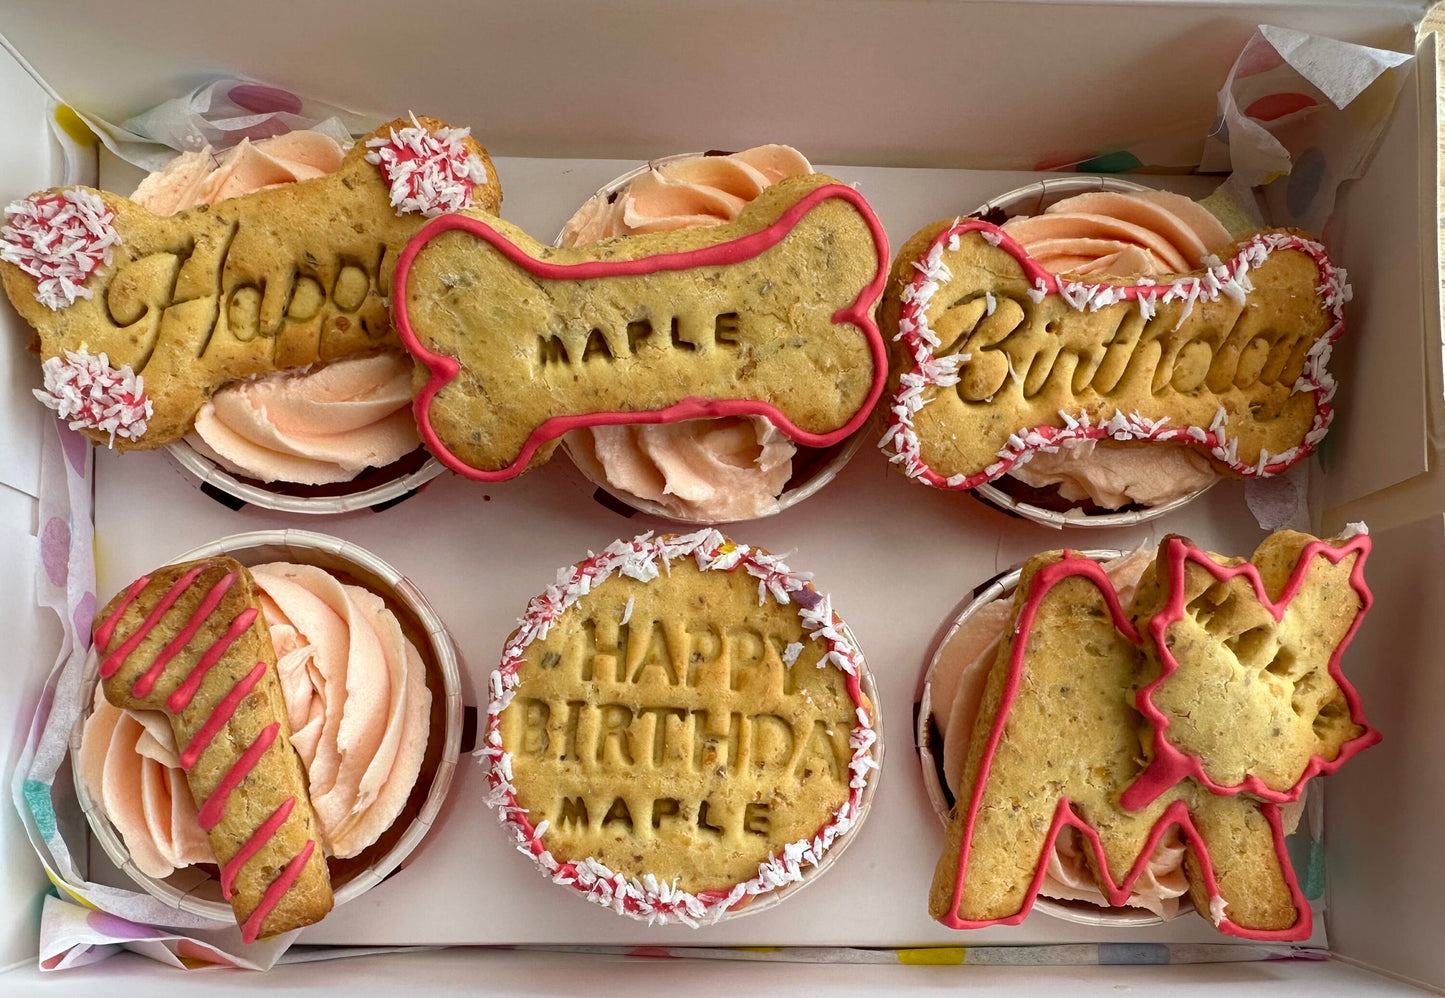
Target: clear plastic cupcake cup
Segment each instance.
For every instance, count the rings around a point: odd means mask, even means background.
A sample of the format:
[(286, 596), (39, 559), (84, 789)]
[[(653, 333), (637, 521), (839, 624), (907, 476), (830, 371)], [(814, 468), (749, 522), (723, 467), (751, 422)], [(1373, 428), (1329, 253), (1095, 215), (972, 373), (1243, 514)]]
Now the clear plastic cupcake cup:
[[(328, 860), (336, 906), (360, 896), (402, 866), (434, 825), (457, 766), (463, 722), (458, 655), (449, 633), (429, 603), (409, 580), (370, 552), (337, 538), (304, 530), (287, 529), (235, 534), (186, 552), (167, 564), (227, 554), (247, 566), (279, 561), (315, 565), (346, 583), (357, 584), (380, 596), (395, 615), (404, 635), (415, 645), (424, 664), (426, 684), (432, 695), (429, 739), (417, 780), (399, 816), (377, 841), (353, 858)], [(235, 923), (231, 905), (222, 898), (216, 866), (207, 864), (178, 869), (164, 879), (153, 878), (138, 869), (118, 832), (86, 790), (77, 765), (72, 767), (77, 798), (92, 831), (110, 860), (150, 895), (180, 910), (225, 924)], [(86, 705), (69, 738), (72, 757), (78, 759), (83, 729), (98, 676), (98, 657), (93, 648), (83, 678)]]
[[(982, 584), (963, 602), (940, 632), (930, 648), (915, 711), (915, 742), (919, 753), (925, 790), (935, 813), (943, 826), (948, 824), (955, 801), (944, 783), (942, 750), (944, 733), (943, 722), (933, 714), (932, 681), (942, 650), (963, 624), (983, 607), (997, 600), (1012, 597), (1020, 581), (1021, 569), (1015, 568)], [(1035, 901), (1034, 910), (1059, 919), (1092, 926), (1136, 927), (1163, 923), (1164, 919), (1145, 909), (1100, 907), (1089, 902), (1048, 898), (1040, 894)], [(1077, 551), (1082, 556), (1098, 561), (1106, 561), (1122, 556), (1124, 552), (1106, 549)]]
[[(720, 524), (769, 517), (785, 511), (815, 494), (833, 479), (855, 454), (865, 439), (875, 439), (879, 431), (876, 411), (874, 416), (847, 438), (831, 447), (818, 449), (799, 446), (793, 457), (792, 473), (782, 492), (770, 506), (756, 517), (735, 518), (719, 518), (678, 512), (657, 501), (635, 495), (608, 482), (602, 464), (582, 448), (575, 446), (567, 436), (562, 439), (562, 449), (584, 477), (605, 493), (631, 509), (674, 522)], [(727, 155), (719, 152), (693, 152), (666, 156), (654, 159), (623, 174), (599, 189), (593, 197), (609, 197), (623, 189), (634, 180), (659, 166), (710, 155)], [(554, 240), (553, 246), (562, 247), (564, 228)]]
[(279, 482), (266, 483), (232, 473), (182, 440), (167, 446), (166, 450), (173, 461), (196, 480), (197, 487), (224, 504), (238, 510), (247, 504), (270, 510), (315, 515), (334, 515), (370, 509), (380, 511), (409, 497), (444, 470), (444, 466), (420, 447), (386, 467), (366, 469), (351, 481), (316, 486)]
[[(1017, 484), (1019, 492), (1034, 491), (1024, 483), (1005, 477), (976, 487), (972, 491), (980, 500), (1007, 513), (1058, 529), (1074, 527), (1127, 527), (1157, 519), (1185, 506), (1212, 487), (1213, 483), (1189, 494), (1156, 506), (1110, 511), (1087, 512), (1083, 507), (1053, 509), (1010, 493), (1009, 486), (998, 484), (1004, 481)], [(998, 224), (1010, 217), (1037, 215), (1056, 202), (1075, 195), (1104, 191), (1127, 193), (1147, 191), (1152, 188), (1113, 176), (1079, 176), (1044, 180), (1020, 187), (991, 199), (970, 214)], [(1057, 499), (1060, 507), (1069, 507), (1067, 500)]]

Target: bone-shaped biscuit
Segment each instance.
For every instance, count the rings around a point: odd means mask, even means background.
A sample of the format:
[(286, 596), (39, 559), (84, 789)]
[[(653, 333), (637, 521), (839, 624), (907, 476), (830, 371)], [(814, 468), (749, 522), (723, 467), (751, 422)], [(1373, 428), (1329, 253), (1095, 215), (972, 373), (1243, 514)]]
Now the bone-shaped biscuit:
[[(397, 254), (430, 213), (468, 204), (495, 211), (501, 191), (484, 148), (434, 119), (398, 120), (356, 143), (336, 173), (159, 218), (125, 197), (79, 188), (41, 193), (7, 208), (8, 224), (0, 241), (0, 280), (16, 309), (38, 332), (41, 359), (60, 369), (74, 353), (90, 360), (104, 354), (118, 384), (126, 368), (140, 376), (152, 409), (139, 434), (110, 437), (119, 450), (157, 448), (184, 436), (210, 393), (225, 383), (393, 346), (387, 299)], [(79, 422), (96, 441), (108, 440), (104, 409), (119, 395), (113, 392), (82, 408)], [(80, 376), (82, 396), (93, 377)]]
[(881, 226), (860, 194), (821, 175), (784, 180), (763, 192), (733, 223), (703, 229), (635, 236), (567, 250), (543, 246), (514, 227), (478, 213), (435, 219), (408, 245), (396, 267), (395, 325), (405, 345), (431, 372), (416, 401), (417, 424), (431, 451), (454, 471), (490, 482), (513, 477), (549, 456), (559, 436), (578, 427), (747, 414), (761, 414), (805, 446), (830, 447), (863, 424), (882, 391), (887, 359), (872, 313), (887, 275), (887, 245)]
[[(1146, 724), (1144, 695), (1136, 712), (1129, 695), (1145, 681), (1151, 668), (1141, 648), (1144, 633), (1172, 634), (1168, 596), (1135, 596), (1135, 623), (1126, 617), (1107, 575), (1097, 563), (1071, 554), (1050, 553), (1031, 560), (1022, 573), (1014, 614), (988, 682), (963, 771), (968, 796), (957, 805), (929, 898), (933, 916), (956, 929), (1019, 923), (1033, 907), (1057, 836), (1066, 823), (1080, 830), (1097, 884), (1113, 905), (1123, 904), (1165, 830), (1177, 823), (1191, 852), (1185, 870), (1195, 908), (1229, 935), (1284, 940), (1307, 938), (1313, 921), (1289, 862), (1278, 805), (1179, 774), (1162, 784), (1141, 768), (1137, 750)], [(1288, 589), (1297, 575), (1318, 599), (1295, 595), (1294, 604), (1324, 620), (1358, 620), (1354, 608), (1342, 613), (1331, 606), (1342, 587), (1354, 594), (1366, 544), (1358, 538), (1338, 547), (1290, 533), (1269, 539), (1254, 556), (1267, 577)], [(1176, 675), (1185, 679), (1212, 666), (1199, 645), (1175, 642)], [(1222, 568), (1207, 555), (1175, 537), (1161, 549), (1161, 563), (1181, 559)], [(1250, 750), (1268, 752), (1271, 735), (1248, 725), (1231, 736)], [(1166, 590), (1177, 582), (1199, 599), (1200, 586), (1180, 572), (1144, 580), (1144, 585)], [(1231, 721), (1236, 705), (1221, 701), (1192, 708)], [(1310, 570), (1321, 561), (1342, 569), (1349, 582)], [(1157, 604), (1166, 607), (1157, 630), (1149, 614)], [(1356, 751), (1378, 739), (1367, 736), (1353, 743)], [(1342, 750), (1329, 772), (1347, 757)]]
[(1142, 576), (1130, 615), (1147, 625), (1147, 650), (1154, 679), (1138, 693), (1138, 708), (1153, 727), (1152, 764), (1123, 796), (1125, 807), (1141, 807), (1187, 775), (1219, 795), (1245, 792), (1273, 802), (1296, 801), (1310, 776), (1331, 774), (1356, 753), (1380, 740), (1365, 718), (1358, 695), (1341, 670), (1339, 660), (1373, 601), (1363, 576), (1371, 539), (1363, 533), (1335, 546), (1296, 532), (1279, 532), (1266, 539), (1250, 560), (1217, 558), (1171, 536), (1161, 545), (1158, 559)]
[(968, 490), (1002, 475), (1037, 451), (1081, 439), (1169, 442), (1191, 446), (1208, 455), (1223, 473), (1244, 476), (1277, 474), (1309, 454), (1324, 436), (1332, 418), (1333, 380), (1326, 369), (1331, 345), (1343, 330), (1343, 308), (1350, 290), (1318, 244), (1294, 232), (1266, 229), (1238, 243), (1223, 262), (1178, 277), (1087, 283), (1050, 275), (1001, 229), (985, 221), (938, 222), (917, 234), (900, 252), (879, 319), (896, 344), (890, 424), (882, 443), (909, 476), (937, 487)]
[(219, 866), (222, 894), (230, 900), (246, 943), (315, 922), (332, 908), (332, 889), (304, 769), (291, 744), (288, 716), (277, 671), (274, 648), (260, 610), (260, 593), (248, 571), (232, 558), (213, 558), (164, 568), (137, 580), (98, 614), (94, 638), (105, 697), (117, 708), (164, 711), (170, 722), (186, 778)]

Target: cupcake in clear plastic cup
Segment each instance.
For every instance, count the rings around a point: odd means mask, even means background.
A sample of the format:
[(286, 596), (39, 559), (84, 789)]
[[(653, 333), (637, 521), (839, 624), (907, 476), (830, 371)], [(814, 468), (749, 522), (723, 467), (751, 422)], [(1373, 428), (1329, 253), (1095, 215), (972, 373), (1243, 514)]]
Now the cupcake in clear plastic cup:
[[(420, 446), (382, 467), (366, 467), (345, 481), (314, 485), (274, 480), (262, 481), (227, 466), (207, 454), (203, 446), (187, 439), (167, 446), (169, 457), (194, 479), (195, 484), (214, 499), (237, 510), (248, 505), (285, 512), (319, 515), (333, 515), (365, 510), (383, 510), (409, 497), (446, 469)], [(409, 422), (411, 418), (409, 405), (404, 411)]]
[[(1207, 209), (1185, 197), (1110, 176), (1083, 176), (1038, 181), (991, 199), (971, 214), (999, 225), (1050, 272), (1101, 277), (1186, 272), (1202, 265), (1205, 257), (1227, 248), (1235, 237)], [(1182, 507), (1211, 487), (1221, 477), (1207, 458), (1189, 447), (1159, 444), (1144, 447), (1105, 440), (1062, 443), (1054, 452), (1037, 452), (1005, 474), (972, 490), (980, 499), (1008, 513), (1056, 528), (1129, 526), (1157, 518)]]
[[(589, 427), (569, 433), (562, 440), (563, 449), (585, 477), (625, 506), (678, 522), (725, 523), (776, 515), (809, 497), (829, 482), (876, 429), (871, 421), (843, 441), (825, 449), (798, 446), (762, 416), (733, 416), (680, 422)], [(736, 153), (686, 153), (652, 160), (605, 185), (574, 214), (553, 243), (562, 248), (643, 233), (680, 230), (728, 223), (767, 186), (786, 178), (814, 173), (811, 164), (796, 150), (784, 145), (763, 145)]]
[[(976, 587), (940, 630), (928, 653), (915, 711), (915, 735), (926, 793), (940, 824), (947, 825), (955, 804), (965, 792), (963, 772), (970, 738), (1000, 642), (1010, 621), (1021, 571), (1015, 567)], [(1125, 907), (1112, 907), (1090, 873), (1083, 837), (1071, 826), (1062, 827), (1051, 856), (1033, 909), (1067, 921), (1096, 926), (1135, 927), (1156, 924), (1193, 912), (1184, 865), (1187, 848), (1176, 826), (1168, 830), (1159, 842)], [(1155, 550), (1147, 544), (1131, 552), (1103, 549), (1074, 552), (1102, 564), (1126, 609), (1142, 573), (1155, 559)], [(1286, 833), (1293, 833), (1304, 812), (1304, 800), (1284, 807)]]
[[(171, 457), (213, 497), (238, 509), (242, 503), (289, 512), (321, 514), (341, 513), (394, 503), (409, 495), (444, 469), (424, 451), (410, 411), (412, 361), (398, 346), (367, 356), (343, 358), (319, 367), (282, 372), (221, 386), (198, 412), (194, 429), (182, 440), (168, 446)], [(231, 149), (184, 152), (142, 181), (131, 199), (162, 216), (334, 172), (342, 162), (346, 146), (327, 132), (300, 130), (254, 141), (244, 139)]]
[[(295, 748), (305, 768), (323, 839), (336, 905), (354, 899), (404, 865), (437, 819), (456, 768), (463, 723), (457, 652), (442, 622), (411, 582), (373, 554), (340, 539), (303, 530), (267, 530), (229, 536), (174, 558), (169, 565), (226, 554), (254, 571), (275, 650)], [(125, 712), (109, 704), (99, 689), (98, 656), (93, 648), (83, 682), (94, 694), (72, 732), (70, 744), (77, 797), (93, 832), (109, 858), (147, 893), (180, 910), (215, 920), (218, 926), (236, 924), (232, 906), (223, 896), (218, 868), (179, 763), (168, 719), (158, 711)], [(347, 672), (402, 678), (401, 684), (368, 684), (368, 693), (344, 690)], [(367, 760), (362, 773), (341, 761), (348, 755)], [(427, 733), (421, 747), (407, 734), (419, 729)], [(340, 681), (344, 693), (325, 688)]]
[(488, 759), (488, 798), (507, 834), (545, 877), (578, 897), (650, 924), (706, 925), (777, 905), (823, 874), (858, 833), (876, 789), (883, 750), (876, 688), (852, 633), (810, 581), (771, 555), (710, 530), (617, 542), (558, 574), (557, 583), (530, 601), (492, 676), (482, 754)]

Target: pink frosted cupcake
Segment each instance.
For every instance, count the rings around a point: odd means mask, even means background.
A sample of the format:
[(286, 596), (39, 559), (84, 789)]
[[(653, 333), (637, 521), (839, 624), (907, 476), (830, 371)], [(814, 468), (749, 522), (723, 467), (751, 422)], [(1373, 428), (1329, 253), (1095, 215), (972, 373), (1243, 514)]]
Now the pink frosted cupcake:
[[(976, 589), (975, 595), (951, 622), (933, 650), (925, 670), (918, 711), (916, 733), (926, 790), (940, 821), (946, 825), (955, 802), (967, 796), (964, 772), (970, 737), (1001, 642), (1012, 615), (1019, 570), (1013, 570)], [(1083, 840), (1076, 828), (1064, 826), (1055, 842), (1035, 908), (1063, 920), (1102, 925), (1142, 925), (1166, 921), (1195, 910), (1187, 899), (1189, 885), (1184, 869), (1187, 849), (1177, 827), (1171, 827), (1157, 844), (1125, 907), (1111, 907), (1089, 867)], [(1155, 559), (1155, 549), (1147, 543), (1131, 552), (1100, 550), (1079, 552), (1102, 563), (1123, 607), (1129, 605), (1141, 575)], [(1287, 834), (1295, 831), (1303, 815), (1304, 800), (1283, 808)]]
[[(338, 904), (359, 895), (402, 863), (430, 828), (447, 790), (457, 759), (461, 717), (458, 664), (450, 640), (428, 605), (393, 569), (366, 552), (329, 537), (293, 530), (236, 535), (180, 557), (179, 561), (225, 553), (246, 564), (262, 594), (261, 607), (274, 647), (294, 747), (306, 773)], [(109, 703), (97, 682), (91, 708), (71, 737), (75, 779), (81, 805), (108, 856), (150, 893), (187, 911), (233, 923), (232, 907), (224, 901), (211, 847), (181, 767), (168, 718), (160, 712), (122, 710)], [(89, 679), (96, 679), (94, 654)]]
[[(772, 515), (813, 494), (831, 479), (856, 449), (862, 433), (837, 446), (823, 450), (799, 447), (762, 416), (736, 416), (674, 423), (600, 426), (574, 431), (563, 439), (567, 453), (589, 479), (632, 508), (670, 519), (691, 522), (730, 522)], [(736, 153), (687, 154), (655, 160), (613, 181), (585, 203), (566, 224), (555, 244), (570, 247), (639, 234), (713, 226), (730, 222), (765, 188), (784, 179), (815, 172), (804, 155), (787, 145), (763, 145)]]
[[(1183, 195), (1154, 190), (1117, 178), (1095, 177), (1043, 181), (998, 197), (974, 213), (995, 222), (1050, 273), (1093, 278), (1187, 273), (1204, 265), (1206, 260), (1231, 246), (1235, 238), (1209, 210)], [(1134, 523), (1174, 510), (1209, 488), (1219, 477), (1207, 457), (1185, 446), (1132, 447), (1108, 441), (1081, 440), (1062, 444), (1053, 452), (1038, 452), (994, 482), (974, 490), (996, 506), (1057, 526), (1075, 522), (1092, 527)]]
[[(380, 504), (407, 494), (442, 469), (423, 452), (410, 409), (412, 361), (398, 349), (367, 356), (345, 358), (319, 368), (285, 372), (221, 387), (197, 414), (194, 430), (170, 451), (181, 464), (204, 481), (248, 503), (296, 512), (338, 512)], [(253, 142), (248, 139), (225, 151), (185, 152), (142, 181), (131, 198), (159, 215), (167, 215), (281, 185), (322, 177), (339, 168), (346, 149), (329, 135), (314, 131), (298, 131)]]

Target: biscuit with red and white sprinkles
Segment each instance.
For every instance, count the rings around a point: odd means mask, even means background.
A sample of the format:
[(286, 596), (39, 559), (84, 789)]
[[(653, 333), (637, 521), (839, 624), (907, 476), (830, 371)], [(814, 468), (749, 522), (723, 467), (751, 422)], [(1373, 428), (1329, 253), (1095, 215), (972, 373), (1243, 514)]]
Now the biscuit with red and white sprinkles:
[(415, 117), (395, 121), (354, 145), (335, 173), (160, 217), (115, 193), (78, 188), (42, 192), (8, 205), (0, 235), (0, 283), (19, 314), (34, 327), (47, 378), (42, 400), (93, 440), (122, 450), (159, 448), (182, 438), (213, 391), (228, 383), (396, 348), (389, 310), (391, 278), (401, 249), (430, 216), (463, 208), (496, 211), (501, 189), (486, 153), (465, 130)]
[(488, 801), (521, 849), (546, 876), (621, 914), (656, 923), (708, 924), (762, 896), (804, 882), (860, 821), (875, 783), (881, 749), (875, 728), (876, 706), (863, 657), (826, 597), (775, 557), (711, 531), (619, 542), (560, 573), (558, 582), (532, 601), (493, 675), (484, 753), (490, 759)]

